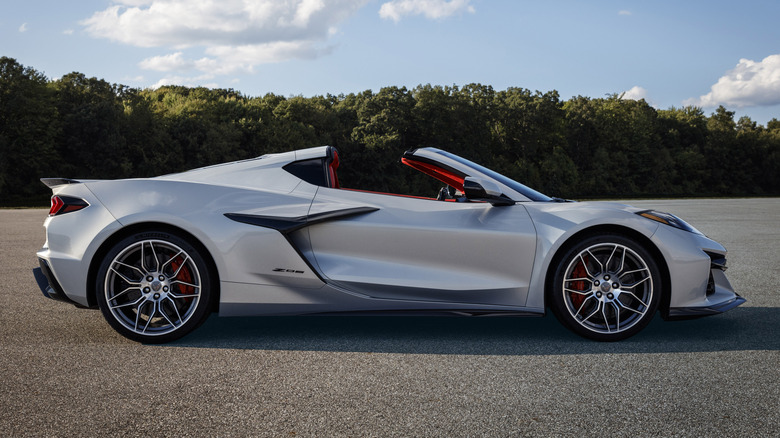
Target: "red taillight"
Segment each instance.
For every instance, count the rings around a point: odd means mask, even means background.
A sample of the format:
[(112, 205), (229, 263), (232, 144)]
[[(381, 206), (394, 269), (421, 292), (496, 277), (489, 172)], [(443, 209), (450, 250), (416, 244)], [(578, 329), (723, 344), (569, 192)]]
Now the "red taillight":
[(51, 207), (49, 213), (49, 217), (80, 210), (90, 205), (85, 200), (75, 197), (54, 195), (51, 199)]
[(59, 212), (65, 204), (59, 196), (52, 196), (51, 199), (51, 205), (49, 213), (49, 216), (53, 216), (59, 213)]

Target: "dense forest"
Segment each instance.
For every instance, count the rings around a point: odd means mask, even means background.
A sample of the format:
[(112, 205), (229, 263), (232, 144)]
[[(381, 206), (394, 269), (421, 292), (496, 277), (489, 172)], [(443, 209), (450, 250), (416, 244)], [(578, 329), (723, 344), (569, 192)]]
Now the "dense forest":
[(773, 119), (765, 127), (744, 116), (735, 122), (733, 112), (721, 107), (708, 116), (697, 106), (657, 110), (644, 101), (624, 100), (619, 94), (598, 98), (577, 96), (564, 102), (556, 91), (540, 92), (516, 87), (498, 91), (488, 85), (393, 87), (339, 96), (287, 97), (271, 94), (252, 98), (233, 90), (173, 86), (140, 90), (73, 73), (55, 80), (6, 56), (0, 59), (0, 205), (45, 205), (51, 192), (37, 180), (41, 177), (116, 178), (152, 176), (270, 153), (322, 145), (336, 145), (341, 155), (340, 180), (344, 187), (435, 196), (438, 185), (400, 164), (399, 158), (406, 149), (428, 146), (439, 147), (482, 164), (549, 195), (567, 198), (780, 195), (780, 121)]

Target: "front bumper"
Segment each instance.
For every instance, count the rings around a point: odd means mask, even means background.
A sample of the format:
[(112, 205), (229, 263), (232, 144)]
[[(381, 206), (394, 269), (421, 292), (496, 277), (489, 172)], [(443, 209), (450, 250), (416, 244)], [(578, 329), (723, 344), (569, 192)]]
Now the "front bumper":
[(719, 243), (703, 235), (680, 230), (666, 226), (659, 226), (652, 238), (665, 260), (669, 275), (671, 289), (667, 302), (661, 308), (661, 316), (665, 319), (686, 319), (723, 313), (744, 303), (745, 299), (736, 293), (725, 274), (727, 250)]
[(706, 252), (711, 259), (709, 280), (708, 280), (705, 293), (705, 300), (703, 304), (684, 306), (679, 306), (669, 307), (665, 319), (671, 320), (690, 319), (723, 313), (736, 307), (746, 302), (746, 299), (736, 293), (725, 274), (726, 266), (725, 254)]
[(735, 293), (733, 298), (724, 302), (721, 302), (710, 306), (698, 307), (684, 307), (670, 308), (667, 319), (671, 320), (690, 319), (713, 315), (723, 313), (736, 307), (746, 302), (746, 299)]

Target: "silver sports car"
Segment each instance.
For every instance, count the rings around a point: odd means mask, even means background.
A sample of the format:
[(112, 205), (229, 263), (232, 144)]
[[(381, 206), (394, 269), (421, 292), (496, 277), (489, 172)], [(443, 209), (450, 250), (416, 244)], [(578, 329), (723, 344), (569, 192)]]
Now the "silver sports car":
[(574, 202), (551, 198), (473, 162), (435, 148), (421, 148), (405, 152), (400, 161), (444, 184), (436, 199), (341, 188), (337, 176), (339, 158), (335, 147), (324, 146), (213, 166), (153, 178), (116, 180), (42, 179), (53, 190), (44, 246), (37, 254), (41, 266), (34, 273), (45, 296), (84, 307), (99, 307), (109, 324), (128, 339), (149, 343), (169, 342), (193, 331), (214, 311), (221, 315), (374, 314), (542, 315), (548, 306), (564, 326), (587, 338), (609, 342), (629, 338), (646, 326), (658, 310), (666, 320), (718, 314), (746, 301), (735, 293), (724, 274), (726, 249), (674, 215), (607, 202)]

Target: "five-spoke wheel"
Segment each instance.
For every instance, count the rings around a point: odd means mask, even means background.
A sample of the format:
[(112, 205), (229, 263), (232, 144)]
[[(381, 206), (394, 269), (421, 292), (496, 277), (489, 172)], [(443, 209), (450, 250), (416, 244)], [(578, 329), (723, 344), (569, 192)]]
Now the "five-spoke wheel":
[(208, 267), (199, 251), (182, 238), (169, 232), (139, 233), (115, 244), (104, 258), (99, 270), (96, 283), (98, 303), (107, 321), (121, 334), (133, 340), (151, 343), (169, 342), (188, 333), (201, 324), (209, 316), (211, 297), (211, 283)]
[(646, 326), (655, 314), (660, 298), (660, 275), (656, 264), (651, 254), (635, 241), (624, 236), (610, 234), (587, 238), (569, 249), (560, 260), (555, 273), (552, 294), (550, 302), (552, 310), (561, 322), (576, 333), (591, 339), (606, 341), (615, 341), (630, 337)]

